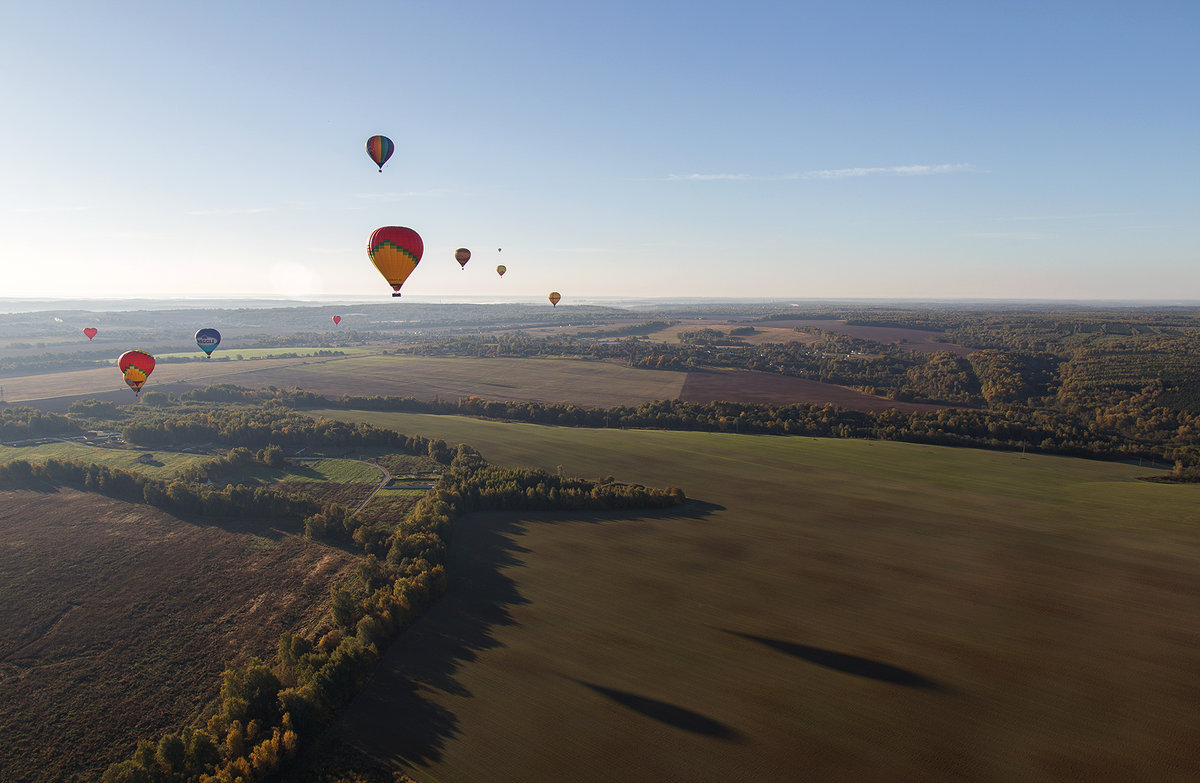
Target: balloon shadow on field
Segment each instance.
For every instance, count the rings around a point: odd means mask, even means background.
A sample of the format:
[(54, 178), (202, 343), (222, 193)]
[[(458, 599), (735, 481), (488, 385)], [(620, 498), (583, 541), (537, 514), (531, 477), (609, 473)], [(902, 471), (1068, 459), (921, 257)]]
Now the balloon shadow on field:
[[(708, 505), (693, 502), (667, 510), (628, 509), (605, 512), (487, 512), (468, 515), (457, 520), (447, 556), (448, 590), (418, 621), (393, 641), (382, 656), (370, 681), (341, 712), (330, 730), (333, 736), (380, 764), (394, 769), (419, 768), (440, 762), (447, 743), (460, 736), (459, 720), (450, 708), (457, 700), (475, 697), (460, 679), (459, 671), (486, 651), (503, 646), (493, 631), (498, 627), (516, 625), (511, 609), (529, 603), (505, 571), (526, 566), (521, 556), (531, 551), (518, 542), (530, 525), (564, 522), (595, 523), (672, 518), (699, 518), (709, 513)], [(700, 731), (716, 731), (715, 736), (731, 736), (725, 727), (671, 705), (662, 705), (658, 713)], [(654, 712), (652, 699), (641, 705)]]
[(661, 723), (692, 733), (724, 740), (735, 741), (741, 738), (738, 732), (723, 723), (691, 710), (670, 703), (629, 692), (603, 686), (563, 675), (568, 679), (593, 691), (620, 705)]
[(941, 690), (942, 686), (930, 679), (913, 671), (871, 659), (842, 652), (724, 629), (715, 629), (771, 648), (791, 656), (822, 667), (865, 678), (887, 683), (920, 689)]

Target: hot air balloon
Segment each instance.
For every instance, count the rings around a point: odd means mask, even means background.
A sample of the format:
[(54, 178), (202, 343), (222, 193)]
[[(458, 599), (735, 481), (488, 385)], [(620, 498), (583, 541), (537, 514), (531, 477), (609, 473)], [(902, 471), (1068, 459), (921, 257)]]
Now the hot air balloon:
[(455, 260), (459, 263), (461, 268), (465, 271), (465, 266), (471, 256), (470, 250), (465, 248), (460, 248), (455, 251)]
[(419, 234), (410, 228), (393, 226), (377, 228), (371, 235), (368, 244), (368, 253), (371, 260), (393, 289), (393, 296), (399, 298), (401, 286), (414, 270), (420, 261), (423, 253), (423, 243)]
[(216, 329), (210, 328), (202, 328), (196, 332), (195, 339), (201, 350), (205, 352), (207, 358), (211, 358), (212, 353), (220, 343), (221, 337), (220, 333)]
[(83, 329), (83, 333), (91, 340), (98, 334), (98, 329), (92, 327), (88, 327)]
[(140, 390), (148, 377), (153, 372), (155, 365), (155, 360), (150, 354), (139, 350), (130, 350), (122, 354), (118, 360), (118, 366), (121, 371), (128, 386), (140, 396)]
[(548, 296), (549, 301), (551, 301), (552, 305), (556, 307), (561, 298), (560, 292), (552, 291)]
[(376, 135), (371, 137), (367, 140), (366, 147), (369, 156), (378, 166), (381, 173), (382, 167), (392, 155), (394, 151), (394, 144), (388, 137), (380, 135)]
[(333, 322), (336, 325), (340, 324), (340, 323), (342, 319), (340, 315), (335, 315), (331, 317)]
[(507, 270), (505, 265), (499, 265), (496, 267), (496, 271), (500, 277), (504, 277), (503, 276)]

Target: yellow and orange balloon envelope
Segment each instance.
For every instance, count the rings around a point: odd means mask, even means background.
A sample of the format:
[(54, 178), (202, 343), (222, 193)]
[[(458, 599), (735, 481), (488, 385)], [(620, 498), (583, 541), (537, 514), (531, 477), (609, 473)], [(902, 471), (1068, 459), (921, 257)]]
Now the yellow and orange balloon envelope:
[(148, 353), (138, 350), (130, 350), (122, 354), (118, 360), (118, 366), (122, 373), (126, 384), (140, 396), (140, 390), (147, 379), (154, 369), (156, 360)]
[(503, 276), (507, 270), (506, 265), (499, 265), (496, 267), (496, 271), (500, 277), (504, 277)]
[(561, 298), (560, 292), (552, 291), (548, 296), (549, 301), (556, 307)]
[(460, 248), (455, 251), (455, 260), (459, 263), (461, 268), (465, 270), (465, 266), (471, 257), (471, 253), (469, 249), (464, 248)]
[(423, 254), (423, 241), (417, 232), (407, 227), (388, 226), (376, 229), (371, 235), (368, 244), (368, 254), (374, 265), (392, 287), (394, 297), (399, 297), (401, 287), (419, 263)]

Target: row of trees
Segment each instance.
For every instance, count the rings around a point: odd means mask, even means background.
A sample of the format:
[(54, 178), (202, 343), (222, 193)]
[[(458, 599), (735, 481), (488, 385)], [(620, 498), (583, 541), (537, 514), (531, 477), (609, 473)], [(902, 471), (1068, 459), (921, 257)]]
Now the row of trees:
[(147, 504), (184, 516), (237, 517), (256, 517), (299, 520), (327, 509), (302, 495), (292, 495), (260, 487), (229, 485), (219, 489), (188, 483), (182, 480), (165, 481), (122, 469), (78, 461), (51, 459), (39, 464), (19, 459), (0, 464), (0, 484), (13, 486), (60, 485), (94, 492), (118, 499)]
[(42, 437), (77, 434), (81, 431), (78, 423), (60, 414), (44, 412), (27, 406), (17, 406), (15, 407), (0, 407), (0, 440), (11, 441)]
[(256, 659), (241, 667), (228, 666), (223, 674), (219, 708), (204, 725), (139, 743), (131, 759), (112, 765), (103, 776), (104, 783), (149, 783), (169, 780), (227, 783), (269, 780), (280, 772), (367, 680), (387, 642), (415, 621), (446, 588), (445, 551), (454, 520), (463, 513), (500, 508), (595, 508), (667, 506), (685, 502), (681, 489), (662, 490), (552, 476), (540, 471), (508, 470), (489, 465), (474, 449), (460, 444), (438, 486), (424, 496), (386, 538), (383, 558), (369, 554), (358, 564), (352, 577), (332, 586), (331, 629), (313, 638), (297, 634), (283, 633), (271, 665)]

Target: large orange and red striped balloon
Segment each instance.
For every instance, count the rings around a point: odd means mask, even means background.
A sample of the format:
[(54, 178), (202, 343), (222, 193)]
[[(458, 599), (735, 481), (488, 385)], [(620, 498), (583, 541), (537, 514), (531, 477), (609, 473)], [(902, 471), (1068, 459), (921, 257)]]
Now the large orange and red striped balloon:
[(401, 287), (419, 263), (423, 254), (423, 242), (419, 234), (410, 228), (394, 226), (377, 228), (371, 235), (368, 244), (368, 252), (370, 259), (392, 288), (394, 297), (399, 297)]

